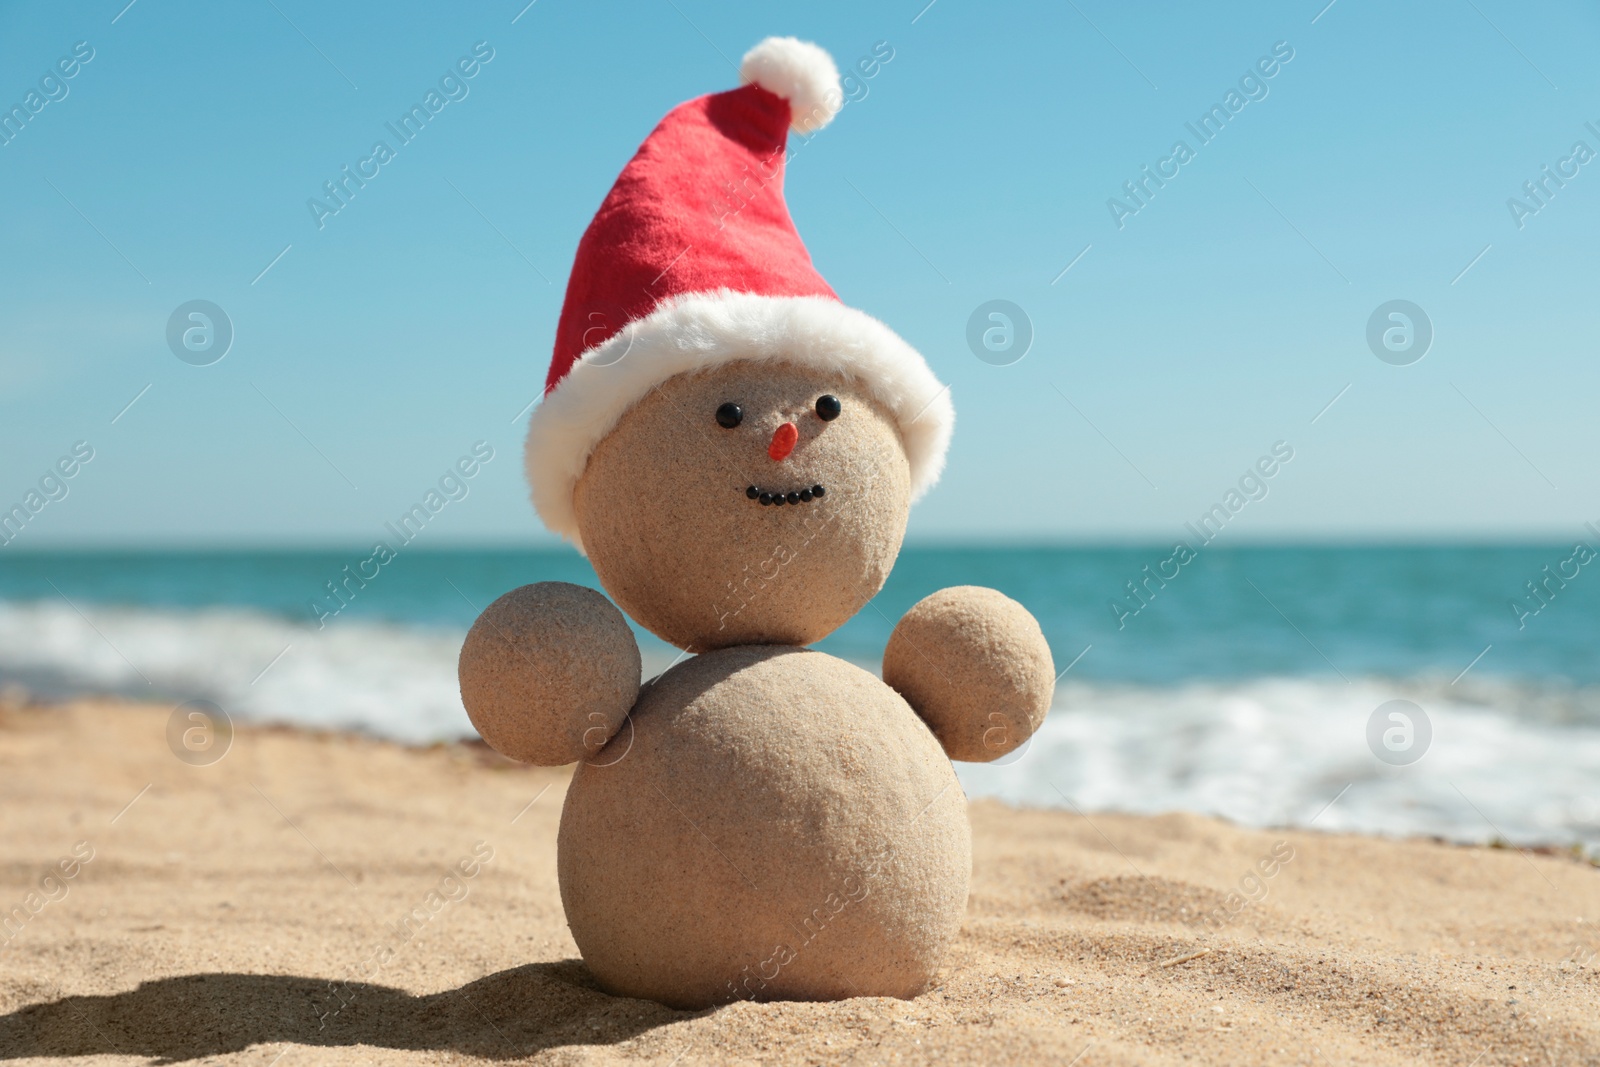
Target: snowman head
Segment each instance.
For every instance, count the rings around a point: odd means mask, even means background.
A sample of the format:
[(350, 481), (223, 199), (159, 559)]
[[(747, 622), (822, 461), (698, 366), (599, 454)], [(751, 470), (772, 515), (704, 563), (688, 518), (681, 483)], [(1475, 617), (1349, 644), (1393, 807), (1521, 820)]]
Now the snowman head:
[(560, 316), (543, 400), (530, 417), (525, 460), (534, 504), (545, 524), (589, 555), (607, 592), (642, 625), (674, 644), (697, 651), (747, 643), (809, 644), (837, 628), (880, 589), (903, 538), (910, 502), (937, 482), (954, 421), (950, 397), (919, 353), (882, 322), (845, 304), (820, 275), (782, 198), (789, 130), (816, 133), (842, 104), (837, 67), (822, 48), (791, 38), (767, 38), (745, 55), (737, 88), (696, 97), (668, 111), (624, 169), (579, 242)]
[(698, 652), (742, 644), (811, 644), (838, 628), (881, 589), (902, 543), (912, 495), (911, 468), (898, 424), (877, 398), (848, 376), (786, 361), (738, 360), (673, 377), (655, 388), (622, 417), (593, 451), (574, 491), (574, 510), (583, 545), (607, 593), (642, 626), (678, 647)]

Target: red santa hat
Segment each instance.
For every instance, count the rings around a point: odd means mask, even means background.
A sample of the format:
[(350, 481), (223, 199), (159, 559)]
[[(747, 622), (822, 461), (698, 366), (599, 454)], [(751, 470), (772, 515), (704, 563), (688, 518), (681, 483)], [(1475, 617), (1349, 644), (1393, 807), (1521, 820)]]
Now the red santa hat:
[(632, 406), (668, 378), (736, 360), (793, 362), (851, 379), (881, 403), (898, 424), (909, 460), (914, 499), (939, 479), (955, 416), (949, 397), (920, 354), (880, 321), (843, 304), (816, 270), (793, 224), (782, 194), (787, 130), (812, 133), (826, 125), (842, 105), (837, 68), (825, 50), (797, 39), (770, 37), (743, 57), (740, 88), (700, 97), (675, 107), (648, 136), (617, 180), (578, 245), (559, 323), (543, 400), (530, 419), (525, 458), (534, 506), (547, 526), (581, 547), (572, 494), (592, 451)]

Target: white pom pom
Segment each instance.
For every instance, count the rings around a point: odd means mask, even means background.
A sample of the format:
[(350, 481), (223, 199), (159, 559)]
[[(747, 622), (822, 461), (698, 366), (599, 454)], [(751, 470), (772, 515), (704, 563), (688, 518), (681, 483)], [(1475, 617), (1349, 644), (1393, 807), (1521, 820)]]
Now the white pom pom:
[(841, 110), (843, 99), (838, 70), (831, 56), (816, 44), (791, 37), (767, 37), (745, 54), (739, 69), (742, 84), (755, 84), (789, 102), (792, 112), (791, 127), (802, 133), (811, 133), (824, 127)]

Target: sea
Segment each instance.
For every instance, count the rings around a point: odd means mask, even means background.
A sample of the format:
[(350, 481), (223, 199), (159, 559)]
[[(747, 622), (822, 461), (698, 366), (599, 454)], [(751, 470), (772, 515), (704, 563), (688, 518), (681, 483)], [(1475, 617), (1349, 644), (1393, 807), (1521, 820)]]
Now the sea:
[[(1024, 806), (1141, 813), (1200, 812), (1245, 824), (1600, 850), (1600, 563), (1571, 545), (1203, 547), (1180, 563), (1169, 547), (907, 546), (881, 594), (818, 648), (876, 671), (894, 621), (919, 599), (946, 585), (992, 586), (1026, 605), (1040, 621), (1060, 672), (1052, 712), (1026, 747), (992, 764), (957, 764), (966, 792)], [(334, 615), (325, 587), (369, 555), (362, 551), (0, 551), (0, 688), (43, 702), (96, 693), (173, 704), (206, 699), (237, 721), (355, 731), (417, 745), (475, 736), (459, 700), (455, 660), (467, 629), (481, 608), (517, 585), (553, 579), (599, 587), (587, 561), (569, 549), (403, 551)], [(639, 631), (648, 675), (667, 669), (681, 654)]]

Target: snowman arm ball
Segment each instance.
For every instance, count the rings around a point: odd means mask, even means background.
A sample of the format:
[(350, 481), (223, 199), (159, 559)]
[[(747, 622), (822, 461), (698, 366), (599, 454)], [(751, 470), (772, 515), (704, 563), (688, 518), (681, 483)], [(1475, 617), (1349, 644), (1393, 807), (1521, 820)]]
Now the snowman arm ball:
[(1052, 655), (1036, 620), (1022, 605), (994, 590), (971, 585), (943, 589), (916, 603), (895, 627), (884, 653), (883, 678), (928, 725), (952, 761), (987, 762), (1009, 753), (1026, 741), (1041, 724), (1052, 702), (1055, 677)]
[(642, 664), (638, 645), (621, 612), (597, 591), (569, 583), (545, 582), (523, 586), (500, 597), (479, 616), (467, 635), (459, 657), (458, 670), (462, 701), (474, 726), (490, 746), (512, 759), (545, 766), (559, 766), (595, 756), (619, 729), (638, 697)]

